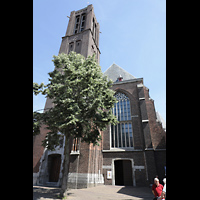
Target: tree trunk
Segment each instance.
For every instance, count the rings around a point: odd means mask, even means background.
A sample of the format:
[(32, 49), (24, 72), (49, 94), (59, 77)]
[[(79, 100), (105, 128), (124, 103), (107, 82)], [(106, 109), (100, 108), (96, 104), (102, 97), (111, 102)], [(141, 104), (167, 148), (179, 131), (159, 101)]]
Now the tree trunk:
[(62, 177), (61, 188), (60, 196), (62, 197), (67, 196), (67, 186), (68, 176), (69, 166), (69, 162), (70, 148), (69, 150), (70, 142), (70, 138), (67, 134), (65, 140), (64, 156), (63, 170), (62, 175), (63, 173)]

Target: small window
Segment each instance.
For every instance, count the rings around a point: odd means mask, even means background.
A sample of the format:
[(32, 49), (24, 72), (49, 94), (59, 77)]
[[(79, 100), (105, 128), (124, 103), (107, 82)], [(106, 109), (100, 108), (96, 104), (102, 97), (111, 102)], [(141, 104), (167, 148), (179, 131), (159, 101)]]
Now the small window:
[(81, 32), (84, 30), (85, 26), (86, 14), (84, 14), (86, 13), (82, 14), (81, 18), (81, 22), (80, 31)]
[(85, 27), (86, 15), (84, 12), (80, 17), (80, 15), (76, 16), (75, 26), (74, 30), (74, 34), (76, 34), (83, 31)]
[(97, 37), (97, 35), (96, 37), (97, 31), (96, 32), (97, 25), (95, 22), (95, 19), (93, 18), (92, 32), (92, 34), (95, 41)]
[(76, 16), (76, 23), (78, 23), (80, 19), (80, 16), (78, 16), (80, 15)]
[(71, 42), (69, 45), (69, 52), (73, 51), (74, 46), (74, 42)]
[(78, 138), (74, 138), (73, 140), (72, 147), (70, 155), (79, 155), (80, 153), (80, 147), (79, 149), (80, 139)]
[(79, 41), (76, 41), (75, 52), (77, 53), (81, 53), (81, 40), (77, 40)]
[(79, 26), (80, 22), (80, 15), (79, 15), (77, 16), (76, 17), (75, 27), (74, 30), (74, 34), (78, 33)]

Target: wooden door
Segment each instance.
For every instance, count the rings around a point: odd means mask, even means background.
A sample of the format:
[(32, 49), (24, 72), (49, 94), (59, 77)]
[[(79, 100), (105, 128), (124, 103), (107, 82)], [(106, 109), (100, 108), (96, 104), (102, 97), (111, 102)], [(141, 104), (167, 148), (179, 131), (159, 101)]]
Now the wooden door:
[(61, 155), (59, 154), (52, 154), (54, 155), (50, 155), (49, 158), (49, 182), (58, 182), (60, 170), (61, 160)]
[(129, 160), (123, 160), (123, 171), (124, 185), (127, 186), (133, 186), (132, 170), (131, 161)]

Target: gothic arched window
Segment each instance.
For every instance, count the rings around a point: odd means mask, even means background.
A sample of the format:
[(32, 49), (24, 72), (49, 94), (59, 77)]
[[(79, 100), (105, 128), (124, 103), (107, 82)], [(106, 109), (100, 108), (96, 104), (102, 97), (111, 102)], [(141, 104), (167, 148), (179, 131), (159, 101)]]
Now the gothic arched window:
[(132, 148), (133, 146), (133, 134), (132, 129), (131, 114), (130, 101), (128, 97), (123, 93), (121, 93), (119, 92), (114, 95), (117, 99), (119, 103), (115, 103), (113, 110), (112, 109), (114, 115), (118, 118), (116, 119), (120, 122), (116, 125), (117, 126), (111, 125), (111, 147), (114, 148)]

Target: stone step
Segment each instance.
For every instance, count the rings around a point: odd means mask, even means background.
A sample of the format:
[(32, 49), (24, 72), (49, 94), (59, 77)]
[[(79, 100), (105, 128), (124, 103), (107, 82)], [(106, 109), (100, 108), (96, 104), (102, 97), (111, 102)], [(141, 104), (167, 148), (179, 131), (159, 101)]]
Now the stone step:
[(47, 182), (46, 181), (45, 186), (54, 187), (58, 187), (58, 182)]

